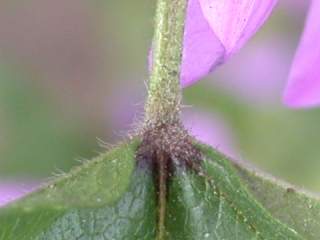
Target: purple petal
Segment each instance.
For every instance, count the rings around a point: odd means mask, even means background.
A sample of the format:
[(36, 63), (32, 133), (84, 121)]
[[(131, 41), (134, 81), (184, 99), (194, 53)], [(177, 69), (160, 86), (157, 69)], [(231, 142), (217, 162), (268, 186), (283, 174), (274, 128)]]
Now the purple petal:
[(225, 50), (223, 46), (220, 41), (214, 33), (206, 19), (204, 18), (202, 10), (200, 6), (199, 0), (190, 0), (188, 5), (186, 23), (184, 36), (184, 40), (183, 59), (181, 69), (181, 83), (183, 87), (189, 86), (202, 77), (208, 74), (212, 68), (216, 66), (221, 63), (224, 56)]
[(281, 10), (286, 11), (286, 14), (289, 14), (293, 16), (294, 17), (300, 17), (298, 18), (304, 17), (306, 11), (312, 0), (283, 0), (279, 2), (279, 7)]
[(320, 105), (320, 69), (319, 71), (320, 62), (320, 0), (314, 0), (311, 4), (309, 14), (306, 22), (305, 29), (290, 72), (288, 84), (285, 91), (284, 100), (285, 104), (291, 107), (312, 107)]
[(235, 52), (239, 49), (252, 37), (265, 21), (270, 14), (277, 1), (278, 0), (223, 0), (225, 1), (217, 0), (199, 0), (205, 17), (208, 21), (212, 29), (224, 46), (226, 50), (226, 56), (228, 56)]
[(232, 131), (225, 120), (221, 119), (219, 115), (215, 114), (214, 115), (198, 111), (184, 111), (182, 115), (182, 120), (184, 125), (195, 138), (204, 143), (212, 146), (230, 157), (236, 158), (240, 156), (240, 154), (236, 147), (235, 148), (234, 137)]
[(183, 87), (191, 85), (206, 75), (216, 67), (226, 61), (228, 57), (240, 49), (259, 28), (270, 14), (277, 0), (244, 0), (240, 1), (232, 0), (190, 0), (188, 5), (184, 44), (183, 58), (181, 74), (181, 82)]
[(14, 181), (15, 182), (9, 181), (1, 181), (0, 184), (0, 207), (4, 206), (5, 205), (22, 197), (28, 193), (36, 189), (36, 188), (39, 184), (32, 182), (28, 181), (23, 183)]
[(215, 81), (208, 81), (215, 89), (219, 89), (233, 96), (239, 100), (258, 108), (268, 106), (275, 104), (279, 104), (283, 93), (283, 87), (287, 78), (290, 65), (290, 61), (292, 58), (292, 51), (294, 48), (290, 42), (289, 37), (279, 36), (275, 37), (273, 36), (270, 38), (261, 38), (257, 39), (248, 45), (225, 64), (215, 72), (214, 76), (210, 76), (211, 79), (215, 77)]

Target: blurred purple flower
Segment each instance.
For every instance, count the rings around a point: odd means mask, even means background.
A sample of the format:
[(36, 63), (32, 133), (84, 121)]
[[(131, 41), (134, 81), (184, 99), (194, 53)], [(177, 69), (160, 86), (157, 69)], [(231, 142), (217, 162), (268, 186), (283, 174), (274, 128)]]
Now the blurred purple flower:
[(27, 181), (20, 182), (14, 181), (1, 181), (0, 184), (0, 207), (4, 206), (5, 205), (22, 197), (28, 193), (36, 189), (39, 183)]
[(191, 134), (198, 140), (213, 147), (228, 156), (234, 158), (240, 157), (239, 152), (236, 147), (235, 140), (232, 129), (231, 130), (226, 121), (216, 114), (210, 114), (198, 111), (189, 110), (183, 112), (182, 116), (182, 120), (185, 126)]
[(181, 83), (183, 87), (188, 86), (199, 80), (219, 65), (225, 62), (232, 55), (240, 49), (254, 34), (261, 26), (270, 14), (277, 0), (244, 0), (240, 1), (228, 0), (223, 1), (211, 0), (190, 0), (187, 11), (187, 16), (184, 40), (184, 45), (182, 66), (181, 73)]
[(291, 15), (295, 17), (303, 17), (306, 9), (307, 9), (309, 5), (311, 0), (283, 0), (279, 2), (279, 8), (284, 10), (286, 13)]
[(289, 81), (285, 91), (284, 100), (285, 104), (291, 107), (312, 107), (320, 104), (320, 69), (319, 71), (320, 61), (320, 21), (320, 0), (313, 0), (311, 3), (310, 8), (302, 38), (295, 57), (293, 63), (289, 77)]
[(214, 77), (214, 81), (209, 81), (207, 82), (215, 88), (213, 89), (220, 89), (239, 100), (254, 107), (278, 105), (283, 94), (283, 88), (286, 84), (286, 80), (290, 66), (290, 61), (294, 47), (289, 38), (285, 33), (283, 37), (274, 37), (270, 38), (262, 37), (254, 39), (252, 43), (245, 46), (244, 49), (237, 54), (229, 61), (216, 71), (214, 75), (209, 77), (212, 79)]

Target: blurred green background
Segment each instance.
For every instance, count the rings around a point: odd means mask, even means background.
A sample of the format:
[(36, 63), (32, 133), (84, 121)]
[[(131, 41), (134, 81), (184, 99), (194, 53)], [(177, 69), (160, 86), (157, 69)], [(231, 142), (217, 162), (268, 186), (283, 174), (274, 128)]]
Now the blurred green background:
[[(131, 124), (141, 119), (145, 92), (145, 84), (148, 78), (146, 57), (152, 36), (153, 18), (156, 1), (144, 0), (101, 0), (97, 1), (73, 0), (38, 0), (16, 1), (6, 0), (0, 2), (0, 179), (44, 179), (59, 171), (67, 171), (74, 165), (80, 164), (78, 160), (91, 158), (104, 149), (98, 143), (100, 139), (107, 143), (114, 144), (124, 138), (126, 131), (132, 128)], [(202, 81), (184, 91), (185, 104), (223, 119), (224, 123), (232, 133), (232, 139), (239, 158), (247, 160), (273, 175), (310, 190), (320, 192), (320, 109), (306, 110), (292, 110), (284, 108), (281, 102), (281, 93), (284, 87), (296, 46), (302, 29), (308, 1), (290, 0), (283, 0), (262, 30), (237, 54), (226, 64)]]

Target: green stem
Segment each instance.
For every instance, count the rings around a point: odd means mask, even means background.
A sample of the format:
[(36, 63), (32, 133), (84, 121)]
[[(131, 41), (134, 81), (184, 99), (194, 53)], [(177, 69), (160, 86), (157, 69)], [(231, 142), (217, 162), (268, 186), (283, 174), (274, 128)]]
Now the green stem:
[(170, 124), (179, 121), (181, 99), (180, 74), (180, 70), (182, 51), (185, 16), (188, 0), (158, 0), (157, 6), (155, 30), (153, 45), (153, 64), (148, 92), (148, 97), (145, 109), (146, 115), (146, 121), (148, 125), (155, 126), (161, 124)]

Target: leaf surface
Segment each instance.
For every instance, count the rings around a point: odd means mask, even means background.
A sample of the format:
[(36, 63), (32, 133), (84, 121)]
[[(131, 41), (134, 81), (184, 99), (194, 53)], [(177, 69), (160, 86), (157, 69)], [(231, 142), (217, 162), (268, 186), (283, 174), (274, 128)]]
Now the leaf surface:
[(315, 240), (319, 239), (320, 233), (320, 198), (314, 194), (306, 193), (300, 190), (298, 190), (286, 183), (281, 182), (265, 174), (260, 173), (248, 167), (242, 167), (237, 164), (235, 166), (240, 176), (250, 191), (255, 197), (273, 216), (294, 229), (308, 240)]
[(66, 176), (45, 188), (5, 208), (0, 211), (0, 240), (51, 240), (66, 239), (70, 240), (107, 239), (153, 239), (155, 234), (155, 196), (150, 171), (143, 166), (135, 166), (134, 156), (135, 156), (136, 143), (123, 145), (93, 160), (74, 170)]
[(169, 197), (168, 221), (167, 222), (169, 239), (228, 239), (233, 240), (260, 239), (303, 239), (300, 234), (293, 229), (282, 223), (275, 218), (256, 201), (243, 184), (228, 160), (208, 147), (201, 147), (204, 157), (202, 174), (195, 174), (189, 171), (179, 170), (179, 167), (173, 180)]
[[(157, 216), (158, 212), (156, 186), (154, 179), (153, 168), (148, 162), (136, 162), (135, 154), (139, 141), (134, 141), (124, 144), (75, 169), (46, 187), (0, 210), (0, 240), (85, 240), (106, 240), (157, 239)], [(287, 239), (316, 239), (319, 234), (319, 201), (302, 193), (290, 190), (266, 178), (238, 165), (234, 166), (231, 161), (221, 154), (206, 146), (200, 146), (203, 155), (202, 170), (198, 172), (184, 167), (176, 162), (174, 173), (168, 182), (167, 203), (165, 225), (166, 239), (212, 239), (223, 240), (272, 239), (278, 240)]]

